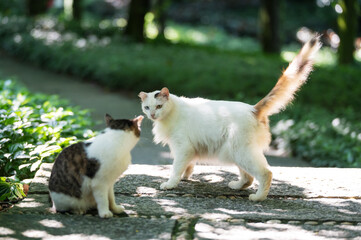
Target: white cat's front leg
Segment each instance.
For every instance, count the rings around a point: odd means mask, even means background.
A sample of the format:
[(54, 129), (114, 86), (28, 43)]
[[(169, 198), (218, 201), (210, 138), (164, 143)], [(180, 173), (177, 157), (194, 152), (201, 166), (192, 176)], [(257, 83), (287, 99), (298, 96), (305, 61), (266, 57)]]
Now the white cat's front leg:
[(119, 205), (117, 205), (115, 201), (114, 190), (114, 186), (112, 185), (109, 189), (108, 194), (109, 194), (108, 198), (109, 196), (109, 206), (111, 211), (116, 214), (120, 214), (121, 213), (125, 211), (123, 210), (125, 210), (123, 206)]
[(172, 189), (176, 187), (180, 181), (182, 176), (182, 175), (186, 169), (189, 163), (192, 159), (193, 158), (193, 154), (186, 151), (181, 151), (183, 152), (178, 151), (175, 155), (172, 168), (170, 177), (168, 181), (163, 183), (160, 185), (160, 189), (164, 190), (168, 189)]

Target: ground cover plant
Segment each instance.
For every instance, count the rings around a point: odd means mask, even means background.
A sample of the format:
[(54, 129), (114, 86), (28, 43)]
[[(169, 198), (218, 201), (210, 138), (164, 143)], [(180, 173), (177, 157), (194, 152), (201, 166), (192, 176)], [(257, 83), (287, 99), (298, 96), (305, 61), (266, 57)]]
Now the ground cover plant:
[(23, 184), (10, 178), (2, 177), (0, 177), (0, 203), (5, 202), (12, 202), (17, 201), (24, 198), (25, 196)]
[(322, 167), (326, 166), (331, 167), (361, 167), (361, 131), (360, 114), (351, 108), (346, 109), (333, 113), (323, 108), (296, 103), (284, 112), (271, 118), (271, 129), (274, 140), (272, 144), (278, 144), (291, 150), (294, 155), (310, 161), (313, 165)]
[[(291, 59), (287, 56), (293, 56), (300, 46), (290, 48), (280, 56), (260, 54), (258, 46), (250, 44), (248, 50), (223, 46), (219, 47), (216, 40), (203, 41), (201, 45), (196, 42), (197, 36), (207, 37), (207, 31), (202, 28), (193, 28), (189, 36), (176, 38), (170, 33), (177, 45), (154, 42), (139, 44), (123, 40), (119, 35), (113, 36), (90, 34), (82, 35), (49, 27), (57, 25), (45, 21), (31, 24), (20, 18), (9, 19), (7, 24), (0, 27), (0, 46), (7, 52), (23, 59), (55, 71), (69, 73), (98, 82), (102, 85), (111, 89), (119, 89), (131, 91), (135, 93), (141, 90), (150, 91), (167, 85), (173, 92), (180, 95), (209, 97), (215, 99), (238, 100), (253, 104), (268, 93), (281, 73)], [(284, 114), (274, 117), (272, 123), (278, 130), (273, 131), (275, 140), (283, 139), (284, 145), (290, 148), (295, 155), (309, 160), (317, 166), (361, 167), (360, 146), (361, 131), (359, 123), (360, 115), (356, 110), (361, 104), (361, 86), (358, 82), (361, 71), (357, 66), (335, 67), (335, 55), (330, 49), (324, 48), (316, 62), (316, 69), (311, 75), (309, 83), (299, 92), (295, 105), (288, 108)], [(181, 34), (188, 34), (187, 27), (175, 25), (171, 30)], [(211, 34), (225, 40), (226, 34)], [(234, 39), (230, 38), (231, 46), (238, 46), (233, 44)]]
[(68, 102), (60, 99), (56, 96), (51, 96), (40, 94), (32, 94), (11, 79), (0, 80), (0, 176), (6, 177), (10, 177), (15, 180), (21, 180), (33, 177), (42, 162), (52, 162), (59, 151), (64, 147), (79, 140), (93, 136), (93, 132), (89, 128), (92, 124), (88, 110), (82, 110), (76, 107), (70, 107)]

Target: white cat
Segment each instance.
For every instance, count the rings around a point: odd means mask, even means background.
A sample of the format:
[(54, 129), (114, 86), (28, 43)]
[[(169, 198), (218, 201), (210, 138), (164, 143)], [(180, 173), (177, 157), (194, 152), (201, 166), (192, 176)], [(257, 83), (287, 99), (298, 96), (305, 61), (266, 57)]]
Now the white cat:
[(71, 211), (75, 213), (82, 214), (91, 208), (97, 208), (100, 218), (108, 218), (113, 216), (113, 213), (120, 213), (124, 211), (123, 206), (115, 204), (114, 191), (114, 184), (119, 176), (126, 170), (131, 161), (131, 157), (130, 152), (139, 140), (140, 132), (140, 127), (143, 117), (143, 115), (131, 120), (122, 119), (114, 120), (110, 115), (105, 116), (107, 127), (104, 132), (94, 138), (87, 141), (74, 144), (64, 149), (59, 155), (55, 161), (49, 181), (49, 186), (50, 194), (55, 210), (60, 212), (67, 211)]
[(309, 41), (290, 64), (269, 94), (255, 105), (250, 105), (242, 102), (220, 101), (215, 101), (199, 98), (191, 99), (170, 94), (167, 88), (148, 93), (140, 92), (139, 96), (142, 101), (143, 112), (153, 121), (153, 131), (155, 143), (168, 144), (174, 158), (172, 170), (169, 180), (160, 185), (160, 189), (174, 189), (182, 178), (187, 179), (192, 173), (195, 161), (205, 159), (217, 159), (226, 163), (233, 163), (238, 166), (240, 174), (240, 180), (230, 182), (228, 186), (233, 189), (245, 189), (252, 184), (254, 177), (259, 181), (259, 187), (256, 193), (249, 196), (251, 201), (261, 201), (267, 198), (272, 179), (272, 173), (263, 152), (268, 148), (271, 138), (268, 121), (268, 116), (277, 113), (291, 101), (295, 93), (306, 80), (312, 69), (313, 59), (315, 54), (321, 46), (318, 37)]

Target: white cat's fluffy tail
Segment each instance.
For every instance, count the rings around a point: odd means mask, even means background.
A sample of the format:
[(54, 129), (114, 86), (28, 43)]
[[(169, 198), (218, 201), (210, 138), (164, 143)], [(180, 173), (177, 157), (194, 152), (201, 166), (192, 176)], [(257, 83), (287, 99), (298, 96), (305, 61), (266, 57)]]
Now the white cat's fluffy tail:
[(320, 48), (321, 44), (318, 36), (312, 39), (305, 44), (299, 53), (289, 65), (282, 75), (279, 79), (274, 88), (261, 100), (255, 105), (255, 115), (257, 119), (263, 122), (267, 122), (268, 116), (275, 114), (285, 108), (287, 104), (291, 102), (294, 96), (297, 91), (306, 81), (309, 75), (312, 70), (313, 61), (316, 53)]

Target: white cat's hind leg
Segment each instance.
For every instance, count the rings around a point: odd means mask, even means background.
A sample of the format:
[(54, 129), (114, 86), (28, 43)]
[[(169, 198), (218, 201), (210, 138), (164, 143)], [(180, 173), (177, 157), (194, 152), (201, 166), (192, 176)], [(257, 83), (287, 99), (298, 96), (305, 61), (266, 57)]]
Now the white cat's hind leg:
[(232, 189), (239, 190), (248, 188), (248, 187), (252, 185), (254, 178), (249, 174), (241, 168), (239, 166), (240, 177), (238, 181), (232, 181), (227, 185)]
[(241, 168), (246, 170), (250, 175), (254, 176), (259, 183), (259, 186), (256, 194), (252, 194), (248, 197), (252, 201), (262, 201), (266, 199), (271, 185), (272, 177), (272, 173), (269, 168), (267, 160), (262, 152), (253, 151), (255, 152), (248, 152), (248, 154), (244, 151), (242, 157), (237, 159), (236, 162)]
[(184, 180), (188, 180), (191, 175), (192, 175), (194, 168), (195, 163), (191, 162), (187, 167), (183, 175), (182, 179)]
[(262, 169), (263, 172), (259, 173), (256, 177), (259, 183), (259, 186), (257, 191), (256, 194), (251, 194), (248, 198), (252, 201), (262, 201), (266, 199), (271, 185), (272, 179), (272, 172), (268, 169)]

